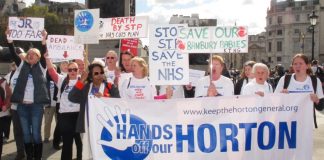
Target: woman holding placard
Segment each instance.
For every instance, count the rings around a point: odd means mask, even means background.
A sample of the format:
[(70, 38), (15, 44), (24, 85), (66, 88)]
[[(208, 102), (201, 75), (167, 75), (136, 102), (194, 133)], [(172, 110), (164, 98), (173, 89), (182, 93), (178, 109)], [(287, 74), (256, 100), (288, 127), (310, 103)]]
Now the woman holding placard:
[[(42, 33), (43, 38), (42, 41), (42, 50), (40, 51), (36, 48), (32, 48), (28, 50), (27, 55), (25, 60), (23, 60), (15, 53), (14, 45), (12, 40), (8, 40), (9, 47), (11, 55), (14, 61), (18, 67), (16, 71), (18, 76), (15, 88), (14, 88), (11, 100), (12, 103), (18, 103), (17, 111), (20, 118), (23, 134), (25, 146), (25, 150), (27, 155), (27, 160), (33, 159), (33, 156), (36, 160), (40, 160), (42, 157), (42, 146), (41, 127), (44, 108), (43, 108), (45, 104), (49, 104), (50, 100), (49, 91), (47, 87), (46, 70), (46, 64), (45, 59), (43, 55), (46, 51), (46, 42), (47, 32), (44, 30)], [(6, 34), (9, 35), (9, 31), (7, 29)]]

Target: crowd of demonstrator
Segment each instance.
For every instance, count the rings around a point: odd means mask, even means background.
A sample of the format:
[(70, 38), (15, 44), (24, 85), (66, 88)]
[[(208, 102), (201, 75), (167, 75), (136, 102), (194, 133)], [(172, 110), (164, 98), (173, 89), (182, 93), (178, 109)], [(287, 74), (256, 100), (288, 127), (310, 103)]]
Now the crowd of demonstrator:
[[(73, 141), (75, 141), (77, 152), (77, 159), (81, 160), (83, 148), (81, 134), (87, 130), (86, 117), (88, 95), (93, 95), (99, 97), (106, 97), (130, 99), (143, 99), (148, 100), (159, 99), (212, 97), (238, 95), (246, 95), (265, 96), (271, 93), (296, 93), (305, 92), (309, 93), (316, 109), (322, 110), (324, 105), (324, 98), (320, 73), (316, 60), (311, 68), (307, 55), (297, 54), (293, 57), (289, 73), (285, 73), (281, 66), (277, 67), (275, 72), (269, 70), (267, 65), (250, 61), (245, 63), (238, 80), (230, 78), (223, 75), (225, 66), (223, 58), (217, 54), (211, 57), (207, 75), (199, 80), (196, 86), (187, 85), (183, 86), (151, 86), (148, 71), (148, 63), (142, 58), (133, 56), (133, 54), (127, 51), (120, 53), (120, 57), (114, 50), (108, 51), (103, 61), (95, 61), (90, 64), (85, 60), (62, 61), (57, 67), (48, 57), (46, 46), (46, 39), (44, 38), (41, 49), (31, 48), (25, 53), (21, 51), (16, 51), (13, 41), (7, 40), (13, 62), (11, 66), (12, 70), (9, 74), (0, 80), (0, 112), (0, 130), (1, 136), (5, 133), (4, 138), (0, 137), (0, 156), (2, 152), (3, 140), (9, 137), (8, 126), (11, 120), (7, 118), (10, 114), (13, 124), (14, 139), (17, 147), (17, 160), (25, 158), (38, 160), (42, 159), (43, 143), (49, 143), (52, 119), (56, 119), (56, 126), (54, 130), (52, 143), (54, 149), (62, 149), (61, 160), (72, 160)], [(41, 135), (41, 128), (44, 116), (44, 140)], [(43, 38), (48, 36), (43, 30)], [(117, 67), (117, 60), (121, 62)], [(302, 87), (306, 84), (310, 87)]]

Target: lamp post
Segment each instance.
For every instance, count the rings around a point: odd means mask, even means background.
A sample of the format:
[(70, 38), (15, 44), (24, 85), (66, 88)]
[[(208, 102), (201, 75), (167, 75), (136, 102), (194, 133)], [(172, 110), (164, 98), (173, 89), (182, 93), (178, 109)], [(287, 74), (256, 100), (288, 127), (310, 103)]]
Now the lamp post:
[(314, 38), (315, 24), (316, 26), (318, 16), (316, 14), (315, 16), (315, 11), (313, 11), (311, 15), (309, 17), (312, 28), (312, 62), (314, 59), (314, 47), (315, 45)]

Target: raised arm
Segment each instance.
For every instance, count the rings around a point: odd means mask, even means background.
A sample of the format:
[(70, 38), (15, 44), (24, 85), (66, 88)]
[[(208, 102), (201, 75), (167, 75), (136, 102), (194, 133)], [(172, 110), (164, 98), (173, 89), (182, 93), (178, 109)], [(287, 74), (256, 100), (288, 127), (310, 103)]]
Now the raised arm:
[(43, 56), (46, 62), (46, 66), (48, 70), (48, 72), (51, 78), (56, 85), (58, 82), (59, 76), (56, 70), (54, 69), (53, 64), (49, 58), (48, 57), (48, 53), (46, 52)]
[[(19, 66), (22, 60), (20, 58), (16, 53), (14, 45), (12, 40), (7, 39), (8, 43), (9, 50), (12, 58), (13, 58), (13, 60), (18, 68), (18, 66)], [(7, 35), (9, 35), (9, 30), (7, 29), (5, 33)]]
[(41, 51), (40, 49), (41, 55), (40, 62), (43, 68), (46, 68), (47, 65), (46, 62), (44, 55), (46, 52), (47, 54), (47, 49), (46, 44), (47, 34), (46, 30), (43, 30), (42, 33), (42, 38), (43, 36), (42, 42), (42, 46)]

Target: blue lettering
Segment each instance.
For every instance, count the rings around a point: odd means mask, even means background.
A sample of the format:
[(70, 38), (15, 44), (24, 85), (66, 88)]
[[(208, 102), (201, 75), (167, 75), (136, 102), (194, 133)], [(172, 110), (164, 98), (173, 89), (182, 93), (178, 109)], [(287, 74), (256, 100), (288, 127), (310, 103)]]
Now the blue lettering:
[(172, 126), (170, 125), (165, 125), (163, 128), (163, 132), (164, 130), (165, 135), (163, 135), (163, 137), (165, 140), (169, 140), (172, 139), (173, 135), (171, 130), (172, 128)]
[[(231, 141), (232, 143), (232, 151), (238, 151), (238, 141), (236, 137), (238, 133), (238, 129), (236, 125), (234, 124), (229, 123), (227, 124), (221, 124), (219, 125), (220, 131), (220, 142), (221, 152), (227, 152), (227, 141)], [(228, 135), (226, 134), (226, 130), (228, 129), (232, 132)]]
[(194, 140), (194, 126), (192, 125), (187, 125), (187, 135), (183, 135), (182, 132), (182, 125), (176, 125), (176, 148), (177, 152), (183, 152), (183, 141), (188, 141), (188, 152), (193, 152), (195, 151)]
[(284, 149), (284, 144), (285, 137), (286, 137), (289, 148), (296, 148), (296, 136), (297, 126), (297, 122), (295, 121), (294, 120), (291, 124), (291, 133), (289, 137), (289, 132), (288, 127), (286, 122), (280, 122), (279, 125), (279, 147), (277, 148), (281, 149)]
[(245, 130), (245, 143), (246, 141), (245, 145), (245, 149), (246, 151), (250, 151), (251, 150), (252, 134), (252, 128), (256, 128), (257, 127), (257, 123), (240, 123), (239, 126), (239, 128), (244, 128)]
[[(126, 131), (126, 125), (117, 124), (117, 134), (116, 132), (117, 136), (117, 139), (121, 139), (121, 135), (119, 134), (123, 134), (123, 139), (126, 139), (126, 134), (127, 136)], [(132, 127), (131, 125), (131, 127), (130, 130)], [(110, 133), (113, 134), (115, 133)], [(121, 127), (122, 125), (122, 129)], [(135, 127), (136, 129), (136, 126)]]
[(152, 139), (160, 139), (162, 135), (162, 131), (161, 126), (157, 125), (152, 125)]
[[(197, 133), (198, 139), (198, 146), (201, 151), (205, 153), (209, 153), (214, 151), (216, 148), (217, 142), (216, 131), (214, 127), (210, 124), (202, 124), (198, 129), (198, 135)], [(207, 148), (205, 144), (205, 135), (204, 133), (205, 129), (209, 131), (210, 143), (209, 147)]]
[[(263, 122), (259, 125), (258, 132), (258, 137), (256, 138), (258, 138), (257, 142), (258, 140), (258, 145), (260, 149), (264, 150), (268, 150), (272, 148), (273, 148), (274, 144), (275, 144), (275, 140), (276, 132), (275, 127), (273, 123), (266, 121), (268, 122)], [(264, 138), (267, 136), (264, 136), (264, 128), (267, 127), (268, 127), (269, 131), (269, 140), (267, 145), (265, 144), (264, 143)]]

